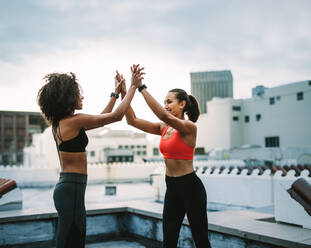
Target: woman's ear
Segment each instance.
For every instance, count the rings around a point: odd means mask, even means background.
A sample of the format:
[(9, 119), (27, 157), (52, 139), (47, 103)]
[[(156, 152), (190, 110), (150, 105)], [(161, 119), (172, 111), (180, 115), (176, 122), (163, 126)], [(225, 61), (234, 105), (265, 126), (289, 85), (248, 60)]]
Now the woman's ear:
[(185, 100), (181, 100), (183, 101), (179, 102), (180, 109), (183, 109), (181, 110), (185, 109), (186, 103), (186, 101)]

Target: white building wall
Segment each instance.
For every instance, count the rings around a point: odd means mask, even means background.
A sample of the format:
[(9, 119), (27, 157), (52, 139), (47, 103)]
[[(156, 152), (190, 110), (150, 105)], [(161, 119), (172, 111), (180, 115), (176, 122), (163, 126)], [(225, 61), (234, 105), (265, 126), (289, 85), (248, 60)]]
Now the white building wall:
[(216, 147), (230, 148), (231, 144), (231, 125), (230, 121), (231, 115), (231, 110), (229, 104), (231, 99), (214, 99), (206, 104), (208, 109), (209, 110), (207, 114), (202, 114), (199, 118), (197, 122), (197, 142), (196, 147), (204, 147), (206, 152)]
[[(268, 89), (266, 89), (263, 97), (254, 97), (243, 101), (243, 114), (250, 116), (250, 123), (244, 123), (244, 144), (257, 144), (265, 147), (265, 137), (274, 136), (280, 136), (280, 147), (311, 147), (311, 130), (310, 126), (311, 120), (311, 112), (310, 108), (311, 104), (311, 87), (307, 81), (305, 81)], [(297, 92), (304, 92), (304, 99), (300, 101), (297, 101)], [(269, 100), (271, 96), (275, 98), (275, 104), (270, 105)], [(261, 121), (256, 121), (256, 114), (261, 114)], [(280, 96), (280, 100), (276, 100), (276, 96)]]
[(51, 129), (51, 127), (49, 127), (42, 133), (33, 135), (33, 145), (29, 147), (25, 147), (24, 150), (24, 166), (39, 166), (55, 168), (60, 166), (57, 150)]
[[(242, 106), (242, 100), (236, 100), (232, 99), (228, 100), (228, 105), (230, 116), (232, 118), (229, 119), (230, 123), (230, 136), (231, 134), (230, 143), (230, 148), (234, 147), (238, 147), (244, 144), (244, 142), (243, 121)], [(233, 107), (240, 107), (242, 109), (241, 110), (233, 110)], [(235, 117), (239, 119), (235, 121), (233, 118)]]
[[(265, 147), (265, 137), (279, 136), (280, 140), (280, 147), (311, 147), (311, 130), (310, 126), (311, 120), (311, 86), (308, 80), (272, 88), (265, 88), (265, 92), (262, 96), (258, 96), (248, 99), (239, 99), (237, 100), (228, 98), (224, 99), (217, 99), (207, 102), (209, 112), (200, 116), (197, 124), (198, 130), (197, 147), (204, 147), (206, 151), (220, 147), (224, 149), (229, 149), (240, 146), (244, 144), (256, 144)], [(297, 92), (303, 92), (303, 100), (297, 101)], [(241, 111), (233, 111), (231, 106), (241, 106)], [(270, 105), (270, 97), (274, 97), (276, 104)], [(249, 123), (244, 122), (246, 114), (250, 118)], [(261, 114), (261, 119), (256, 121), (256, 114)], [(238, 116), (240, 121), (233, 121), (233, 116)], [(278, 95), (281, 99), (277, 100)]]

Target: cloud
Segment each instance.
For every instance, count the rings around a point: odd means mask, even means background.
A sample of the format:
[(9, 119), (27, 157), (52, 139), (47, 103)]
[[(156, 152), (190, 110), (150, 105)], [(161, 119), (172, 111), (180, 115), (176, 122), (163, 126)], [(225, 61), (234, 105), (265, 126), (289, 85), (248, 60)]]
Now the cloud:
[[(127, 78), (127, 85), (129, 85), (130, 71), (130, 64), (139, 62), (146, 67), (146, 73), (145, 81), (153, 95), (162, 103), (166, 94), (169, 89), (177, 87), (184, 88), (190, 92), (188, 80), (189, 76), (187, 68), (187, 63), (181, 64), (178, 55), (163, 47), (156, 47), (153, 45), (147, 45), (140, 44), (134, 41), (128, 42), (128, 46), (124, 46), (122, 41), (111, 40), (103, 42), (86, 41), (77, 49), (73, 49), (65, 51), (59, 50), (52, 53), (41, 54), (41, 56), (32, 56), (30, 55), (23, 57), (23, 65), (15, 66), (7, 63), (6, 67), (0, 66), (0, 74), (3, 75), (5, 69), (8, 82), (5, 83), (12, 87), (1, 86), (3, 94), (10, 96), (5, 99), (0, 99), (1, 109), (39, 111), (36, 101), (36, 94), (44, 82), (41, 80), (45, 74), (53, 72), (67, 72), (71, 71), (76, 73), (85, 95), (84, 106), (83, 112), (95, 114), (100, 113), (108, 102), (110, 97), (110, 93), (114, 90), (114, 77), (116, 68)], [(138, 91), (132, 105), (137, 112), (137, 116), (142, 116), (152, 120), (156, 120), (155, 115), (148, 109)]]
[[(227, 69), (232, 71), (234, 79), (234, 97), (250, 97), (251, 88), (263, 83), (268, 87), (285, 83), (310, 79), (311, 53), (311, 35), (309, 31), (311, 1), (247, 1), (243, 0), (233, 1), (220, 0), (216, 1), (142, 1), (138, 0), (124, 1), (106, 1), (48, 0), (44, 1), (34, 0), (25, 0), (17, 3), (13, 1), (2, 1), (0, 11), (0, 80), (1, 92), (0, 105), (4, 108), (17, 108), (21, 106), (31, 109), (37, 108), (34, 101), (39, 82), (43, 75), (52, 71), (75, 71), (89, 97), (85, 104), (86, 110), (96, 112), (105, 102), (99, 104), (94, 99), (106, 99), (107, 94), (102, 92), (110, 91), (115, 68), (128, 73), (130, 63), (142, 62), (147, 68), (146, 82), (160, 101), (168, 88), (180, 87), (190, 91), (190, 71), (219, 70)], [(18, 100), (12, 101), (14, 95)], [(4, 92), (9, 98), (3, 97)]]

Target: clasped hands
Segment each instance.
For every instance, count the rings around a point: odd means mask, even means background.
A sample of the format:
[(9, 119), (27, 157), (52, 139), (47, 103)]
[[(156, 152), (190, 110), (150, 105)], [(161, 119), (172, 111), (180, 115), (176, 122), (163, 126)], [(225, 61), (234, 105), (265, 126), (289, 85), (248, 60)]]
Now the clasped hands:
[[(143, 75), (146, 74), (143, 72), (144, 68), (145, 67), (139, 67), (139, 64), (135, 65), (134, 63), (132, 67), (131, 65), (131, 75), (132, 73), (131, 80), (131, 86), (135, 86), (133, 87), (138, 88), (142, 85), (142, 80), (144, 79)], [(115, 82), (115, 94), (117, 94), (117, 96), (120, 92), (123, 98), (126, 94), (126, 87), (125, 80), (123, 76), (123, 74), (120, 74), (117, 69), (116, 71)]]

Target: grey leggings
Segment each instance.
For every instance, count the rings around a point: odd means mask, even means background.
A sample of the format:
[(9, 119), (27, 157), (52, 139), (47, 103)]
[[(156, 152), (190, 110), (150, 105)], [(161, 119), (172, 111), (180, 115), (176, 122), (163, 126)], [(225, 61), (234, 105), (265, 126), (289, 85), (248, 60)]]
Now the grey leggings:
[(80, 248), (85, 248), (86, 224), (86, 219), (85, 200), (84, 200), (87, 181), (87, 175), (83, 174), (75, 173), (67, 173), (61, 172), (59, 180), (55, 187), (53, 196), (55, 207), (58, 213), (58, 220), (56, 236), (56, 248), (67, 248), (71, 247)]

